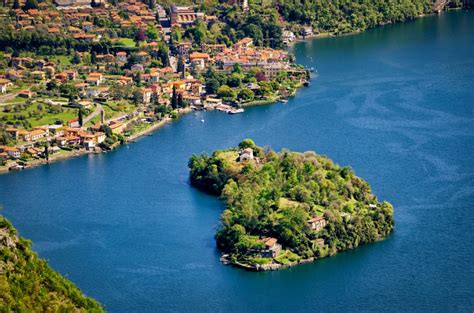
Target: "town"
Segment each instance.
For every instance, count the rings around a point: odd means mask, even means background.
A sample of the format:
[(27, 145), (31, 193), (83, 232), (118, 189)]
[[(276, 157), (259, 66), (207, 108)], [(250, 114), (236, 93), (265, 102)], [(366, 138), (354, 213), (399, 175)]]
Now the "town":
[[(165, 8), (152, 1), (57, 0), (53, 2), (28, 0), (8, 2), (4, 5), (1, 17), (10, 26), (7, 31), (18, 32), (23, 41), (4, 48), (0, 55), (0, 171), (19, 169), (74, 155), (106, 151), (149, 132), (187, 112), (194, 110), (218, 110), (229, 113), (242, 113), (244, 106), (270, 103), (293, 96), (298, 88), (308, 83), (309, 71), (295, 64), (288, 51), (257, 44), (253, 38), (245, 37), (231, 41), (218, 37), (226, 25), (216, 16), (200, 12), (198, 6), (181, 6), (171, 5)], [(243, 12), (249, 8), (246, 1), (235, 1), (227, 5)], [(33, 51), (26, 51), (20, 46), (30, 40), (38, 47)], [(284, 31), (285, 40), (292, 41), (296, 37), (292, 32)]]

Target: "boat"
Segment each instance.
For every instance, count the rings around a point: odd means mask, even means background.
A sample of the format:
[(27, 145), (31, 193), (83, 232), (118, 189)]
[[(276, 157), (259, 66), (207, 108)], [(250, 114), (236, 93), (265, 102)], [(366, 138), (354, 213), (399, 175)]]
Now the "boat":
[(201, 119), (201, 123), (204, 123), (205, 122), (204, 119)]
[(229, 114), (237, 114), (245, 112), (243, 111), (245, 110), (241, 108), (240, 109), (230, 110), (226, 112)]
[(279, 101), (283, 103), (288, 103), (288, 100), (286, 99), (280, 99)]

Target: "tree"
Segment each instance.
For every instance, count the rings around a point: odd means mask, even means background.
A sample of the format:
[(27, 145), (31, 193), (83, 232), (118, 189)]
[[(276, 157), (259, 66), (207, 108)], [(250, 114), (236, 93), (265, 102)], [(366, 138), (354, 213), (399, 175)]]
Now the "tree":
[(206, 92), (209, 94), (216, 94), (220, 85), (218, 80), (216, 79), (210, 78), (212, 79), (206, 79)]
[(183, 100), (183, 96), (181, 92), (180, 94), (179, 92), (177, 102), (178, 107), (183, 108), (186, 106), (186, 102)]
[(252, 149), (256, 149), (256, 147), (257, 147), (255, 143), (252, 139), (246, 138), (248, 139), (245, 139), (241, 142), (239, 143), (238, 147), (241, 149), (251, 148)]
[(143, 98), (141, 91), (137, 89), (137, 90), (134, 91), (132, 97), (132, 102), (136, 105), (137, 105), (142, 102)]
[(232, 73), (227, 82), (227, 84), (231, 87), (237, 88), (241, 86), (242, 83), (241, 74), (236, 73)]
[(19, 0), (14, 0), (13, 2), (12, 9), (13, 9), (15, 10), (20, 8)]
[(176, 85), (173, 85), (173, 90), (171, 102), (171, 106), (174, 110), (175, 109), (178, 107), (178, 96), (177, 94)]
[(244, 101), (252, 101), (254, 99), (254, 95), (255, 96), (253, 91), (247, 88), (243, 88), (242, 91), (241, 89), (238, 95), (238, 98)]
[(236, 96), (236, 92), (233, 89), (226, 85), (222, 85), (224, 86), (219, 87), (217, 94), (219, 97), (228, 101), (232, 101), (235, 100)]
[(232, 71), (232, 73), (242, 74), (242, 68), (240, 63), (234, 63)]
[(135, 38), (136, 42), (138, 43), (142, 42), (146, 40), (145, 34), (143, 30), (143, 29), (139, 28), (137, 32)]
[(157, 30), (153, 27), (148, 27), (146, 31), (146, 36), (148, 40), (156, 40), (158, 38), (158, 34)]
[(83, 125), (84, 112), (83, 108), (80, 108), (78, 111), (78, 122), (81, 128)]
[(95, 51), (92, 51), (91, 54), (91, 62), (92, 64), (96, 64), (97, 62), (97, 55)]
[(80, 55), (76, 52), (75, 52), (71, 61), (72, 64), (77, 64), (81, 63), (81, 59)]
[(35, 0), (27, 0), (25, 3), (25, 4), (23, 8), (26, 12), (26, 10), (34, 9), (38, 9), (38, 2)]
[(182, 74), (183, 79), (184, 77), (185, 67), (182, 56), (180, 55), (177, 62), (177, 72)]

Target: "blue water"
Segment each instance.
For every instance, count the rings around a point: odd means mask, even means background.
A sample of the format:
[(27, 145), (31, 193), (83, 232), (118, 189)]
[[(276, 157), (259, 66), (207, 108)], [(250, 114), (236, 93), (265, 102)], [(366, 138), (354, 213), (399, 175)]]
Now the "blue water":
[[(289, 103), (247, 109), (244, 114), (232, 116), (216, 112), (205, 113), (203, 124), (200, 116), (189, 115), (136, 143), (107, 154), (81, 157), (22, 172), (0, 176), (0, 205), (22, 235), (33, 240), (35, 249), (57, 270), (71, 279), (87, 294), (96, 298), (112, 312), (155, 312), (159, 311), (226, 312), (377, 311), (451, 311), (472, 312), (474, 308), (473, 224), (474, 216), (474, 12), (455, 12), (370, 31), (360, 35), (313, 41), (296, 45), (294, 49), (298, 62), (318, 68), (319, 75)], [(329, 156), (342, 165), (351, 165), (359, 175), (368, 180), (379, 198), (389, 200), (395, 207), (396, 231), (387, 240), (311, 264), (271, 273), (250, 273), (220, 264), (213, 237), (223, 205), (219, 200), (191, 188), (188, 181), (187, 160), (191, 154), (234, 146), (245, 137), (252, 137), (259, 144), (279, 149), (286, 147), (296, 151), (313, 150)]]

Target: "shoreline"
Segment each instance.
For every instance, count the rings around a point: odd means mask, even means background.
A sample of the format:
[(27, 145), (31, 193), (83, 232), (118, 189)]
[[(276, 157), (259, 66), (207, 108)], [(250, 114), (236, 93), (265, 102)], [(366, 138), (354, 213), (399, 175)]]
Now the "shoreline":
[[(160, 121), (141, 131), (126, 138), (126, 141), (113, 146), (113, 150), (125, 144), (132, 142), (161, 128), (167, 124), (171, 123), (187, 113), (192, 112), (192, 108), (188, 107), (177, 111), (177, 118), (167, 117)], [(39, 166), (53, 163), (58, 161), (90, 154), (106, 153), (107, 151), (98, 152), (96, 151), (90, 151), (83, 149), (63, 153), (59, 155), (54, 155), (50, 157), (49, 161), (42, 159), (37, 159), (30, 162), (23, 170), (32, 169)], [(343, 36), (348, 36), (360, 34), (371, 29), (365, 29), (342, 34), (336, 34), (331, 32), (327, 33), (310, 35), (303, 38), (299, 37), (294, 41), (287, 44), (287, 50), (292, 49), (295, 44), (315, 40), (327, 38), (333, 38)], [(239, 107), (244, 108), (274, 104), (283, 98), (278, 96), (271, 99), (259, 100), (255, 100), (245, 103), (239, 105)], [(397, 23), (389, 23), (371, 28), (372, 29), (380, 27), (413, 21), (420, 18), (438, 15), (440, 14), (435, 12), (431, 14), (424, 14), (416, 17), (416, 18)], [(9, 168), (5, 166), (0, 166), (0, 175), (20, 171), (22, 170), (9, 170)], [(296, 87), (295, 92), (288, 98), (290, 98), (296, 95), (297, 91), (303, 87), (303, 84)], [(464, 8), (453, 8), (452, 9), (448, 9), (445, 11), (461, 10)]]
[(435, 12), (428, 14), (424, 14), (417, 16), (412, 19), (408, 19), (404, 21), (398, 22), (393, 22), (387, 23), (363, 30), (357, 30), (342, 34), (337, 34), (333, 32), (315, 34), (302, 37), (298, 37), (293, 41), (288, 43), (287, 46), (288, 49), (293, 48), (294, 45), (298, 43), (307, 42), (314, 40), (329, 38), (333, 38), (345, 36), (350, 36), (357, 35), (370, 30), (375, 29), (386, 26), (400, 24), (405, 23), (410, 21), (414, 21), (420, 18), (424, 18), (428, 17), (437, 16), (445, 12), (464, 10), (473, 10), (467, 6), (467, 8), (463, 7), (457, 7), (455, 8), (448, 8), (444, 9), (441, 13)]
[[(45, 159), (36, 159), (28, 162), (28, 165), (24, 168), (20, 170), (9, 170), (9, 168), (5, 166), (0, 166), (0, 175), (18, 172), (20, 171), (33, 169), (40, 166), (54, 163), (58, 161), (70, 159), (90, 154), (100, 154), (109, 152), (103, 150), (99, 152), (95, 150), (86, 150), (83, 148), (76, 150), (66, 151), (60, 154), (51, 156), (47, 162)], [(178, 116), (175, 118), (167, 117), (153, 124), (149, 127), (141, 131), (126, 138), (126, 142), (116, 144), (110, 151), (114, 150), (122, 146), (132, 142), (161, 128), (167, 124), (171, 123), (175, 120), (186, 114), (191, 112), (193, 110), (188, 107), (177, 111)]]

